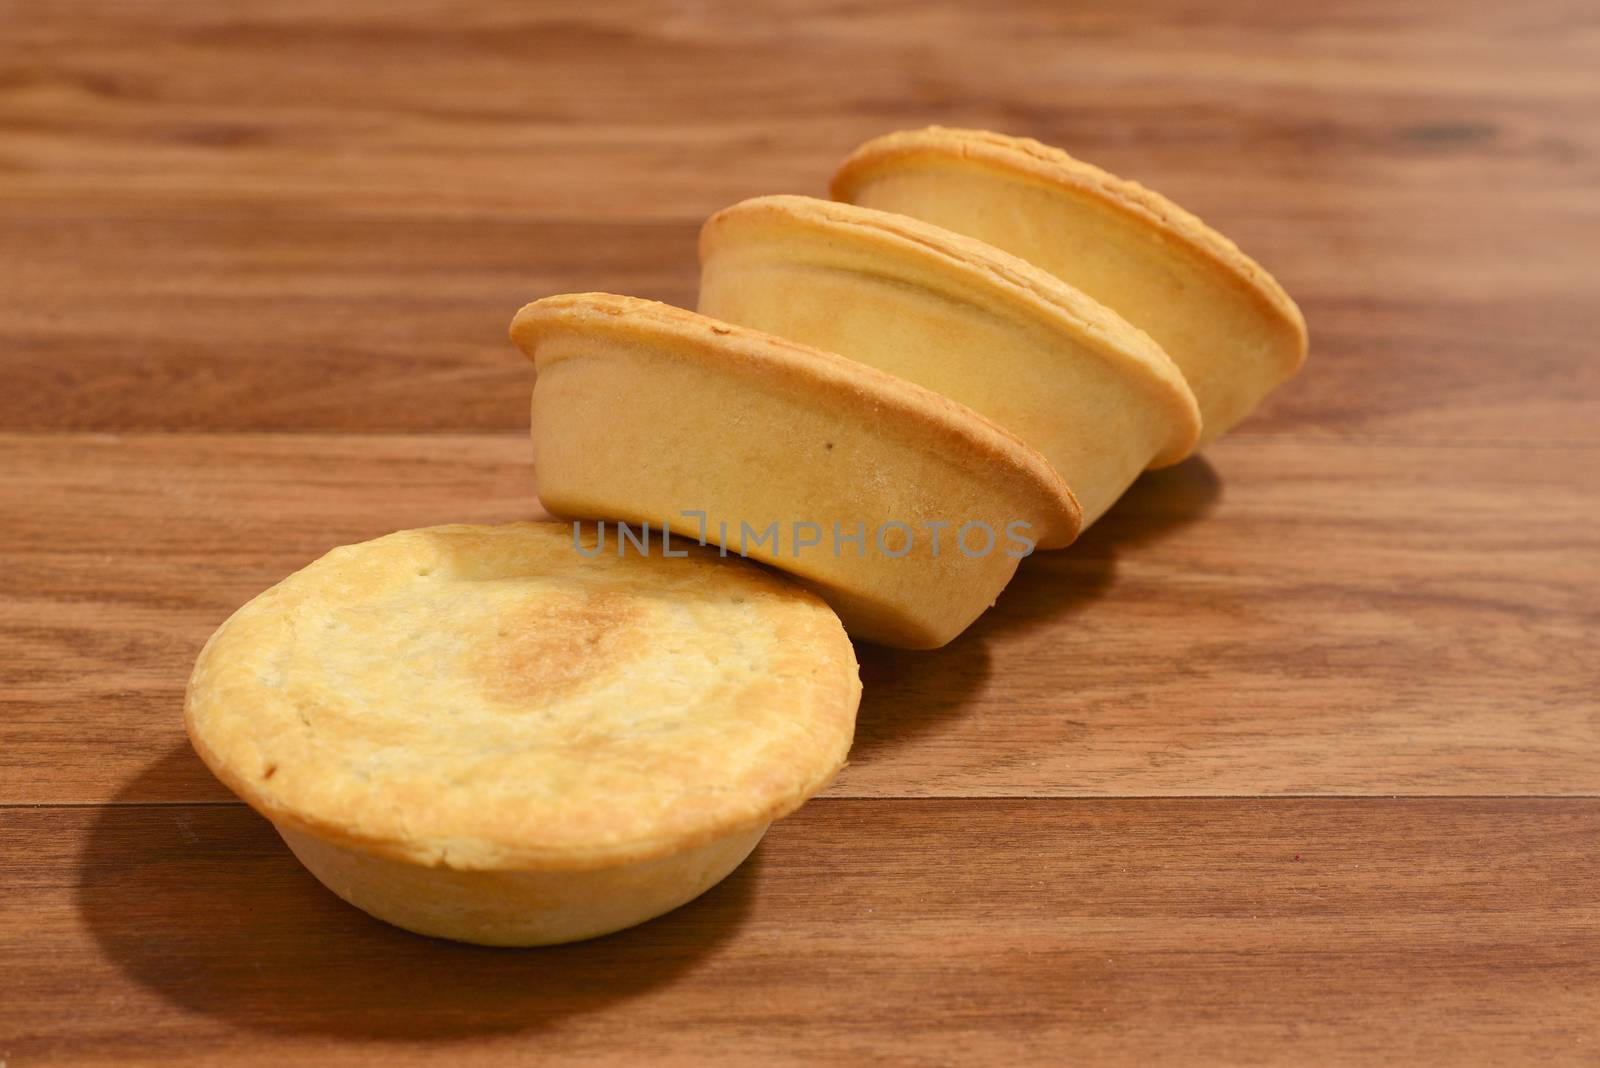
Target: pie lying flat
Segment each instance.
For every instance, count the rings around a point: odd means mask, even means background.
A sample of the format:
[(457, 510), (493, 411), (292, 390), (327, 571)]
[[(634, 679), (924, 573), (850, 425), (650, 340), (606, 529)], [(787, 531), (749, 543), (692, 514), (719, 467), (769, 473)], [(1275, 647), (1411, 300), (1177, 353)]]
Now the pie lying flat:
[(1146, 467), (1174, 464), (1189, 454), (1201, 430), (1197, 405), (1180, 371), (1156, 343), (1105, 307), (1045, 272), (993, 247), (907, 216), (806, 197), (772, 195), (742, 202), (713, 215), (702, 228), (700, 312), (842, 354), (950, 397), (1003, 426), (1044, 455), (1073, 490), (1088, 524), (1100, 516)]
[(1180, 366), (1199, 403), (1204, 422), (1203, 442), (1213, 439), (1243, 419), (1270, 390), (1297, 372), (1306, 357), (1307, 329), (1299, 309), (1273, 277), (1228, 239), (1165, 197), (1038, 142), (984, 131), (934, 128), (890, 134), (865, 143), (844, 162), (833, 179), (832, 196), (843, 201), (911, 216), (979, 239), (1033, 263), (1099, 301), (1154, 338)]
[(486, 944), (530, 945), (590, 937), (641, 922), (696, 897), (736, 868), (769, 826), (827, 784), (846, 760), (860, 691), (854, 651), (835, 615), (813, 594), (758, 566), (691, 545), (642, 553), (597, 552), (597, 531), (560, 522), (444, 527), (403, 532), (335, 550), (244, 605), (210, 638), (195, 667), (186, 699), (186, 724), (196, 751), (222, 781), (272, 822), (307, 867), (335, 893), (377, 917), (421, 933)]
[(1044, 458), (1009, 433), (947, 397), (840, 355), (653, 302), (603, 293), (548, 296), (521, 309), (511, 326), (513, 340), (536, 364), (531, 431), (540, 498), (556, 515), (625, 521), (715, 543), (794, 574), (829, 601), (853, 636), (896, 646), (931, 649), (952, 639), (993, 603), (1032, 544), (1055, 547), (1069, 543), (1081, 527), (1079, 503)]

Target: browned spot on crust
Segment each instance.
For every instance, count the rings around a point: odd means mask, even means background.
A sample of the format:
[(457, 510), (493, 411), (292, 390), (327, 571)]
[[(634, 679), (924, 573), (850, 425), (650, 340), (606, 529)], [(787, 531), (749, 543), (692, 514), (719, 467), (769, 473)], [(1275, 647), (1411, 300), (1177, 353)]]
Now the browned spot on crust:
[(638, 623), (643, 613), (639, 605), (623, 594), (600, 591), (570, 591), (557, 598), (544, 599), (514, 613), (501, 616), (473, 655), (472, 671), (483, 680), (484, 694), (497, 703), (535, 709), (558, 699), (580, 686), (607, 677), (613, 668), (626, 661), (640, 639)]

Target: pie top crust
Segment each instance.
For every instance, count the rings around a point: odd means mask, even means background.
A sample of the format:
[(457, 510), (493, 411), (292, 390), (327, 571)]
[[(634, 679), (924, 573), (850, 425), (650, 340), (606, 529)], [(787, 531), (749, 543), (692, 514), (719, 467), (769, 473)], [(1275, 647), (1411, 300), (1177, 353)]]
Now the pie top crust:
[[(614, 542), (592, 560), (577, 552), (570, 524), (521, 523), (502, 526), (451, 525), (403, 532), (334, 550), (240, 608), (205, 645), (189, 685), (184, 716), (194, 747), (223, 782), (271, 820), (380, 857), (460, 870), (590, 869), (660, 858), (781, 817), (826, 785), (845, 763), (861, 689), (853, 649), (837, 618), (817, 596), (761, 568), (687, 543), (685, 558), (617, 554)], [(597, 532), (590, 526), (580, 536), (592, 551)]]

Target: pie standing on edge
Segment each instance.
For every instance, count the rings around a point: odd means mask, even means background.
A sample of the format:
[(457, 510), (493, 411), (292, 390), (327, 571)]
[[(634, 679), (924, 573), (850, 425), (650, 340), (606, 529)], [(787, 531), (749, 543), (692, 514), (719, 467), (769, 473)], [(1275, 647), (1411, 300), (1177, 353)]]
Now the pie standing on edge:
[(1032, 263), (1101, 302), (1150, 335), (1179, 365), (1199, 403), (1204, 422), (1203, 445), (1244, 419), (1268, 392), (1298, 372), (1307, 354), (1307, 330), (1303, 314), (1275, 279), (1233, 242), (1163, 196), (1039, 142), (985, 131), (933, 127), (889, 134), (864, 143), (841, 165), (831, 184), (836, 200), (908, 215), (979, 239)]
[(800, 196), (766, 196), (742, 202), (713, 215), (702, 228), (700, 312), (842, 354), (945, 395), (994, 421), (1046, 456), (1081, 502), (1085, 526), (1101, 516), (1145, 468), (1174, 464), (1190, 454), (1200, 431), (1199, 409), (1180, 371), (1153, 340), (1095, 301), (1038, 268), (978, 241), (902, 215)]
[(1081, 512), (1072, 493), (1043, 457), (1007, 432), (952, 400), (842, 356), (647, 300), (593, 293), (550, 296), (524, 307), (512, 321), (512, 338), (538, 369), (532, 400), (532, 436), (540, 500), (557, 515), (665, 525), (682, 537), (707, 540), (789, 572), (826, 598), (854, 637), (902, 647), (931, 648), (948, 643), (994, 602), (1032, 545), (1067, 545), (1079, 532)]

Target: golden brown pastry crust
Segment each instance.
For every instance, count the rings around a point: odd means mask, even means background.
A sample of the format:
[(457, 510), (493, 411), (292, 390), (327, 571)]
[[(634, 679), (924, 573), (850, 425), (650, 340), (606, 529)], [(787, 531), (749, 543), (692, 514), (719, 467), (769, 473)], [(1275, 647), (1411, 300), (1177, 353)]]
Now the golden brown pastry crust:
[(1081, 523), (1081, 510), (1069, 487), (1042, 456), (1013, 434), (947, 397), (845, 357), (783, 338), (723, 322), (663, 303), (607, 293), (557, 294), (526, 305), (513, 320), (510, 337), (531, 360), (546, 332), (570, 329), (603, 336), (607, 332), (674, 350), (683, 357), (713, 363), (736, 360), (742, 373), (774, 376), (790, 390), (813, 395), (819, 405), (835, 405), (841, 392), (860, 397), (884, 413), (917, 422), (931, 444), (952, 455), (969, 457), (974, 469), (988, 480), (1013, 480), (1025, 494), (1037, 498), (1049, 524), (1041, 532), (1041, 542), (1070, 543)]
[(1303, 314), (1276, 279), (1224, 235), (1209, 227), (1198, 217), (1153, 190), (1077, 159), (1065, 151), (1030, 138), (1020, 138), (983, 130), (931, 126), (920, 130), (895, 132), (863, 143), (843, 162), (832, 180), (829, 194), (837, 200), (853, 201), (856, 189), (875, 171), (918, 156), (945, 156), (958, 158), (1093, 196), (1105, 204), (1151, 225), (1235, 278), (1241, 287), (1253, 293), (1265, 308), (1283, 319), (1300, 338), (1300, 362), (1304, 361), (1307, 331)]
[(848, 233), (853, 240), (882, 250), (898, 278), (911, 271), (914, 282), (933, 292), (948, 292), (958, 300), (975, 291), (986, 306), (1008, 307), (1025, 321), (1039, 321), (1068, 335), (1124, 375), (1137, 376), (1161, 402), (1170, 433), (1151, 466), (1168, 466), (1184, 459), (1198, 442), (1201, 428), (1198, 406), (1181, 371), (1156, 341), (1108, 308), (1038, 267), (988, 244), (901, 214), (803, 196), (778, 195), (753, 198), (725, 208), (706, 221), (700, 235), (701, 262), (708, 261), (726, 234), (743, 241), (751, 225), (790, 226), (825, 232)]
[(495, 527), (447, 526), (404, 532), (335, 550), (240, 608), (206, 643), (189, 685), (184, 715), (195, 749), (222, 781), (273, 822), (378, 857), (458, 870), (580, 870), (646, 861), (692, 848), (783, 816), (827, 784), (845, 762), (861, 688), (852, 647), (834, 614), (816, 596), (754, 565), (686, 544), (687, 559), (578, 555), (570, 524), (524, 523)]
[[(665, 305), (605, 293), (547, 297), (520, 310), (512, 326), (513, 339), (536, 364), (532, 437), (541, 501), (556, 515), (665, 524), (683, 537), (703, 536), (789, 573), (824, 596), (856, 638), (909, 648), (935, 648), (951, 640), (992, 604), (1018, 567), (1015, 528), (1045, 546), (1067, 545), (1080, 530), (1082, 512), (1073, 494), (1045, 458), (969, 409), (943, 396), (838, 355)], [(867, 547), (896, 524), (907, 535), (899, 549)], [(955, 542), (977, 525), (976, 553)], [(803, 527), (810, 527), (809, 551), (801, 551)]]

